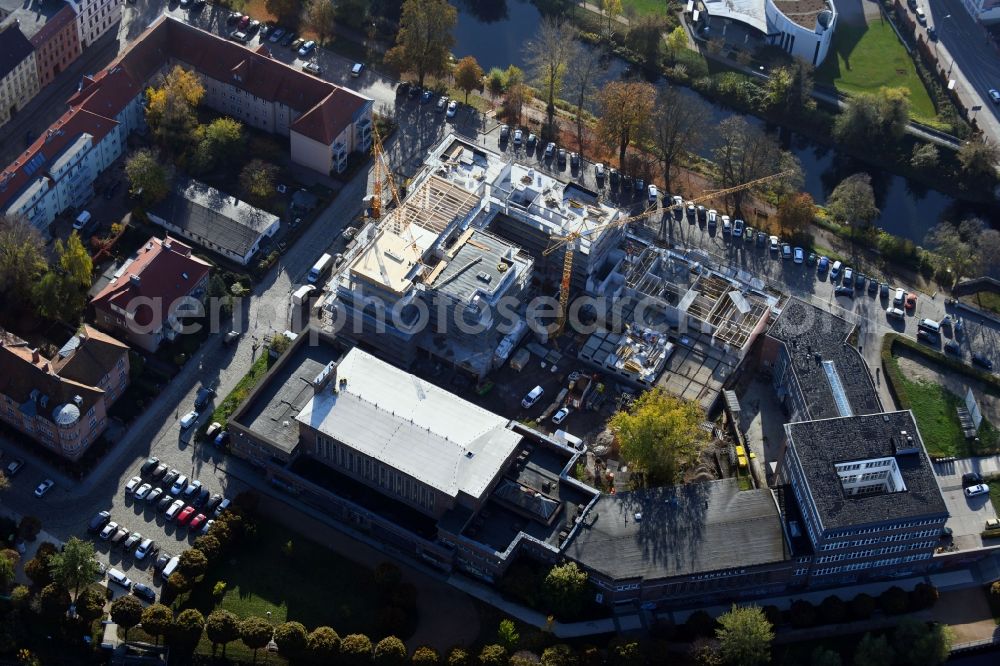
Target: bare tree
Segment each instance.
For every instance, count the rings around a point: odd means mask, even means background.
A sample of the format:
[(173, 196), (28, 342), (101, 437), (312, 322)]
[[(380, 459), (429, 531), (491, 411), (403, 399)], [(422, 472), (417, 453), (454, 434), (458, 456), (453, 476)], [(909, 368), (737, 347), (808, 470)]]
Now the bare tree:
[(652, 123), (652, 134), (654, 151), (663, 170), (664, 189), (669, 192), (671, 188), (671, 174), (678, 162), (688, 153), (696, 150), (701, 142), (701, 129), (708, 110), (705, 104), (700, 97), (684, 93), (675, 86), (662, 88), (658, 95)]
[(790, 174), (755, 187), (731, 193), (727, 197), (735, 214), (741, 215), (743, 202), (755, 192), (770, 191), (779, 194), (784, 194), (796, 188), (802, 181), (801, 167), (795, 157), (780, 149), (775, 139), (756, 126), (752, 126), (740, 116), (733, 116), (720, 123), (717, 132), (720, 144), (713, 150), (723, 188), (731, 188), (784, 171)]
[(574, 39), (575, 33), (572, 28), (552, 17), (544, 17), (535, 37), (525, 45), (525, 56), (531, 78), (541, 89), (546, 102), (547, 127), (542, 134), (550, 138), (554, 133), (555, 100), (559, 97), (570, 58), (574, 51)]
[(610, 147), (617, 147), (619, 155), (619, 168), (624, 168), (627, 149), (632, 142), (641, 140), (648, 136), (655, 100), (655, 90), (652, 85), (644, 82), (632, 82), (610, 81), (599, 91), (599, 98), (601, 114), (597, 128), (598, 134), (603, 142)]
[(572, 52), (569, 59), (572, 64), (567, 70), (565, 84), (568, 94), (576, 107), (576, 125), (578, 152), (583, 155), (583, 134), (585, 126), (584, 117), (584, 106), (596, 86), (596, 80), (598, 76), (605, 68), (601, 63), (600, 53), (595, 49), (587, 47), (577, 42), (573, 42)]
[(317, 40), (321, 45), (325, 44), (334, 33), (336, 16), (336, 8), (330, 0), (308, 0), (302, 11), (302, 22), (313, 29), (317, 36)]

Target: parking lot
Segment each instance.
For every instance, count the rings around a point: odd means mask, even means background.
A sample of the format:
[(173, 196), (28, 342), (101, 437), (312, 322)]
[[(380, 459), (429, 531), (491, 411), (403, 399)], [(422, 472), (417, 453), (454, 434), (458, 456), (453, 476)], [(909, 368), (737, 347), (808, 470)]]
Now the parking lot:
[(997, 471), (995, 459), (991, 458), (970, 458), (934, 464), (935, 472), (950, 516), (945, 526), (952, 530), (954, 543), (960, 550), (966, 550), (983, 547), (981, 533), (984, 529), (986, 520), (996, 518), (997, 514), (988, 494), (968, 498), (963, 491), (962, 475), (969, 472), (984, 474)]

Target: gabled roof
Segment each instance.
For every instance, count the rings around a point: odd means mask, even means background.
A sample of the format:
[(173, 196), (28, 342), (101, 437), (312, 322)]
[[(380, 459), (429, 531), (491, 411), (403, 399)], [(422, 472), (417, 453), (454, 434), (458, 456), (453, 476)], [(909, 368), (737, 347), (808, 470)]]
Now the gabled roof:
[(127, 355), (129, 349), (128, 345), (84, 323), (81, 330), (67, 342), (52, 361), (54, 369), (61, 377), (90, 386), (98, 386), (103, 378), (113, 370), (123, 355)]
[[(135, 323), (139, 326), (146, 326), (155, 322), (158, 326), (166, 323), (172, 311), (171, 306), (176, 306), (178, 300), (190, 294), (209, 272), (210, 264), (192, 255), (191, 247), (168, 236), (164, 239), (150, 238), (103, 289), (90, 300), (95, 309), (108, 310), (113, 306), (129, 312), (135, 311)], [(141, 306), (133, 306), (133, 299), (142, 298)], [(152, 298), (157, 310), (147, 305)]]
[(322, 100), (293, 122), (290, 127), (296, 132), (326, 145), (331, 144), (336, 138), (351, 122), (355, 113), (364, 105), (365, 100), (345, 89), (337, 88)]
[(76, 13), (72, 6), (67, 3), (53, 16), (47, 20), (45, 24), (29, 40), (32, 46), (37, 49), (43, 45), (69, 25), (74, 23), (76, 19)]
[(15, 22), (0, 30), (0, 81), (4, 78), (24, 60), (30, 56), (34, 49), (29, 41), (20, 30), (19, 25)]

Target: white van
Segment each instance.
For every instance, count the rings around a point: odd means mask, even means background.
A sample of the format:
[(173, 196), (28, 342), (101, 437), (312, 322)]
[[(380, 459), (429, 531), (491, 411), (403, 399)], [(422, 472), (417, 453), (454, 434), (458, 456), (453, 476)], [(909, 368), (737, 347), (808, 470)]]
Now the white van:
[(940, 335), (940, 323), (937, 321), (925, 318), (921, 318), (918, 323), (918, 329), (926, 330), (935, 334)]
[(319, 281), (330, 267), (332, 262), (332, 257), (328, 254), (323, 254), (310, 270), (306, 280), (311, 284)]
[(125, 589), (130, 590), (132, 586), (132, 581), (121, 571), (115, 568), (110, 568), (107, 573), (109, 580), (114, 583), (125, 588)]
[(894, 317), (900, 319), (905, 319), (905, 315), (904, 311), (898, 308), (889, 306), (886, 310), (887, 317)]
[(179, 556), (174, 556), (176, 557), (171, 558), (163, 569), (160, 574), (163, 581), (168, 580), (171, 574), (177, 569), (179, 562)]
[(88, 227), (92, 217), (89, 211), (83, 210), (77, 217), (72, 226), (73, 229), (77, 231), (83, 231)]
[(529, 408), (536, 404), (544, 392), (543, 388), (540, 386), (535, 386), (525, 397), (522, 401), (522, 407)]
[(316, 289), (316, 287), (312, 285), (303, 285), (294, 292), (292, 296), (292, 302), (294, 306), (298, 307), (307, 302), (309, 297)]

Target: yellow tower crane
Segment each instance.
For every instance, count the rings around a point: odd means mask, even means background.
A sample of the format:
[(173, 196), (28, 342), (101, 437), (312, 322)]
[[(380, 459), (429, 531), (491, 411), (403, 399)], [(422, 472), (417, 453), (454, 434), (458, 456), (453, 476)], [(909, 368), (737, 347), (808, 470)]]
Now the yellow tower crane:
[(565, 248), (564, 252), (563, 271), (559, 297), (560, 305), (555, 336), (556, 338), (564, 332), (573, 263), (574, 249), (569, 245), (577, 240), (606, 230), (620, 227), (642, 220), (659, 211), (667, 214), (675, 209), (684, 207), (689, 203), (697, 203), (752, 188), (780, 177), (793, 174), (791, 169), (760, 178), (732, 187), (710, 192), (684, 203), (676, 204), (659, 209), (654, 205), (641, 213), (633, 216), (616, 219), (608, 223), (582, 231), (575, 231), (563, 236), (550, 236), (550, 244), (542, 253), (547, 257), (560, 248)]
[(387, 181), (393, 200), (398, 209), (400, 205), (399, 194), (394, 182), (391, 169), (386, 160), (380, 135), (377, 129), (373, 125), (373, 133), (372, 152), (374, 161), (373, 188), (373, 193), (371, 206), (372, 218), (381, 219), (383, 210), (383, 183)]

